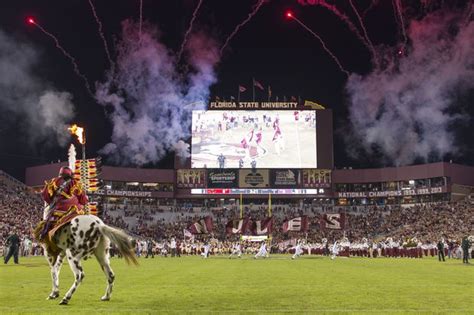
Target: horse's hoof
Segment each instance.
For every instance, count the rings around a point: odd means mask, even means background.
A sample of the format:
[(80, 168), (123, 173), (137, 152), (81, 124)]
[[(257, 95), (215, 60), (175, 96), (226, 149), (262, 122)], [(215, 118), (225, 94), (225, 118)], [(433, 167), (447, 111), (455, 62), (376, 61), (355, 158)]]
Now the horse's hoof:
[(55, 299), (59, 297), (59, 292), (53, 292), (55, 293), (51, 293), (47, 298), (47, 300), (50, 300)]
[(60, 301), (62, 302), (59, 303), (59, 305), (67, 305), (68, 304), (68, 300), (64, 299)]
[(103, 296), (102, 298), (101, 296), (101, 301), (109, 301), (110, 299), (110, 297)]

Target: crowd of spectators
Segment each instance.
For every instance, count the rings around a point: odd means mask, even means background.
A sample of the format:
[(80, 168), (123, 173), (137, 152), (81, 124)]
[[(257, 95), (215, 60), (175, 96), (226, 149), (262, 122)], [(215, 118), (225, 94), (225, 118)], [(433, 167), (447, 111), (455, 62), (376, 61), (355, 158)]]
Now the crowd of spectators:
[[(272, 235), (274, 242), (281, 242), (291, 239), (304, 237), (312, 242), (318, 242), (324, 238), (333, 241), (345, 236), (351, 240), (357, 241), (365, 238), (373, 240), (390, 237), (400, 239), (415, 237), (423, 242), (435, 242), (442, 237), (451, 240), (458, 240), (467, 235), (472, 235), (474, 226), (473, 205), (466, 201), (450, 203), (446, 202), (408, 206), (368, 206), (362, 209), (358, 208), (304, 204), (287, 203), (274, 200), (272, 208), (274, 222)], [(138, 205), (102, 204), (104, 223), (124, 229), (137, 238), (159, 240), (172, 238), (183, 239), (184, 230), (203, 217), (209, 216), (213, 218), (213, 237), (220, 240), (234, 240), (235, 236), (226, 236), (225, 226), (227, 222), (240, 217), (241, 208), (234, 202), (227, 205), (209, 203), (204, 205), (201, 201), (186, 200), (182, 202), (168, 202), (164, 205)], [(0, 249), (4, 246), (5, 239), (14, 231), (23, 239), (32, 240), (32, 251), (39, 245), (32, 239), (31, 232), (41, 218), (43, 211), (43, 203), (38, 195), (21, 183), (0, 172)], [(339, 213), (344, 211), (346, 218), (345, 230), (325, 230), (320, 228), (320, 218), (323, 213)], [(283, 233), (282, 228), (283, 221), (302, 215), (307, 215), (311, 222), (309, 230), (305, 233)], [(253, 220), (260, 220), (268, 216), (268, 202), (243, 205), (242, 213)], [(210, 236), (202, 236), (203, 239)]]
[(0, 171), (0, 250), (4, 247), (5, 241), (10, 234), (15, 233), (23, 240), (29, 239), (32, 251), (36, 251), (40, 246), (35, 242), (32, 242), (31, 231), (40, 220), (43, 212), (43, 203), (40, 197), (34, 194), (30, 189), (20, 182), (10, 177), (6, 174)]
[[(289, 239), (302, 237), (315, 241), (325, 238), (332, 240), (341, 239), (344, 235), (351, 240), (359, 240), (366, 238), (374, 240), (389, 237), (400, 239), (413, 238), (427, 242), (437, 241), (441, 238), (459, 240), (464, 236), (472, 234), (474, 225), (473, 206), (466, 201), (451, 203), (445, 202), (421, 205), (384, 207), (378, 206), (367, 206), (364, 210), (352, 211), (343, 207), (327, 206), (323, 208), (306, 205), (301, 207), (280, 205), (272, 208), (273, 220), (273, 229), (272, 236), (275, 241), (284, 241)], [(172, 206), (165, 207), (177, 215), (165, 217), (166, 211), (156, 209), (145, 212), (138, 210), (125, 210), (117, 208), (107, 212), (106, 221), (112, 222), (134, 234), (157, 240), (173, 237), (183, 238), (183, 230), (200, 219), (209, 216), (213, 217), (213, 237), (223, 239), (227, 238), (225, 227), (229, 220), (240, 218), (240, 208), (234, 205), (211, 208), (189, 208), (185, 211), (177, 211)], [(320, 219), (323, 213), (341, 213), (345, 213), (346, 221), (344, 230), (329, 230), (320, 228)], [(283, 233), (282, 226), (284, 221), (304, 215), (310, 219), (310, 227), (306, 234), (293, 232)], [(268, 216), (268, 205), (244, 205), (242, 213), (253, 220), (261, 220)]]

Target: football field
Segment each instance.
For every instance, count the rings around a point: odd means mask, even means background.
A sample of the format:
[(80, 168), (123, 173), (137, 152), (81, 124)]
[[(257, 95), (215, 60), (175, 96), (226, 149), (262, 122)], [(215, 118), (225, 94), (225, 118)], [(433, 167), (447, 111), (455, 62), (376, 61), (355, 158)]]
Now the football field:
[[(445, 313), (474, 314), (474, 265), (464, 265), (458, 260), (449, 260), (443, 264), (432, 258), (418, 259), (395, 259), (339, 258), (334, 261), (317, 256), (304, 256), (294, 261), (287, 255), (275, 255), (265, 260), (254, 260), (250, 256), (230, 260), (223, 256), (212, 257), (206, 260), (196, 257), (140, 259), (140, 267), (128, 267), (122, 259), (112, 259), (112, 266), (117, 277), (111, 301), (101, 303), (100, 298), (105, 290), (106, 280), (95, 258), (83, 262), (85, 279), (67, 306), (58, 306), (59, 300), (45, 300), (51, 289), (49, 269), (43, 257), (21, 258), (20, 265), (0, 265), (0, 314), (15, 313), (82, 313), (86, 314), (105, 313), (236, 313), (402, 313)], [(74, 279), (66, 262), (61, 270), (60, 281), (61, 298)]]

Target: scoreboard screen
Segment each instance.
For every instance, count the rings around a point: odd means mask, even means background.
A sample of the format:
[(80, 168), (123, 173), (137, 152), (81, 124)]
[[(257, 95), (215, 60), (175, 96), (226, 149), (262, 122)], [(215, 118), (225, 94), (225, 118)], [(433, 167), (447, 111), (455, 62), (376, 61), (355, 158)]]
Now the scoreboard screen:
[(273, 111), (221, 110), (211, 110), (209, 111), (193, 111), (192, 118), (192, 131), (191, 168), (317, 168), (316, 110), (277, 110)]

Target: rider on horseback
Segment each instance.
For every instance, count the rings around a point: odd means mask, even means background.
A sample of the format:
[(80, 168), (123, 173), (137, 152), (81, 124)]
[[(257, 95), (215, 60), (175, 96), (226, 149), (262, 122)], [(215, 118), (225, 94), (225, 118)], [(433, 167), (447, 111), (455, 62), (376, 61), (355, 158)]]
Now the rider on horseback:
[(80, 182), (74, 179), (72, 170), (69, 167), (65, 166), (60, 169), (58, 177), (53, 178), (49, 181), (46, 181), (42, 193), (43, 200), (48, 204), (42, 221), (35, 231), (38, 240), (44, 243), (51, 248), (53, 244), (51, 242), (52, 237), (58, 228), (69, 222), (78, 215), (84, 214), (84, 207), (88, 202), (88, 198)]
[(105, 295), (101, 297), (102, 302), (110, 300), (115, 277), (109, 261), (109, 247), (111, 242), (128, 263), (139, 264), (133, 252), (134, 248), (130, 236), (120, 230), (107, 225), (97, 216), (89, 214), (84, 214), (88, 198), (79, 181), (74, 179), (72, 170), (67, 167), (62, 167), (59, 173), (59, 177), (54, 178), (46, 182), (42, 194), (43, 199), (48, 205), (44, 211), (43, 219), (35, 230), (35, 236), (42, 244), (45, 250), (45, 255), (51, 268), (52, 290), (47, 299), (55, 299), (59, 297), (59, 272), (64, 259), (67, 260), (74, 274), (74, 282), (61, 301), (60, 305), (66, 305), (84, 278), (84, 273), (80, 261), (94, 255), (97, 259), (107, 278), (107, 286)]

